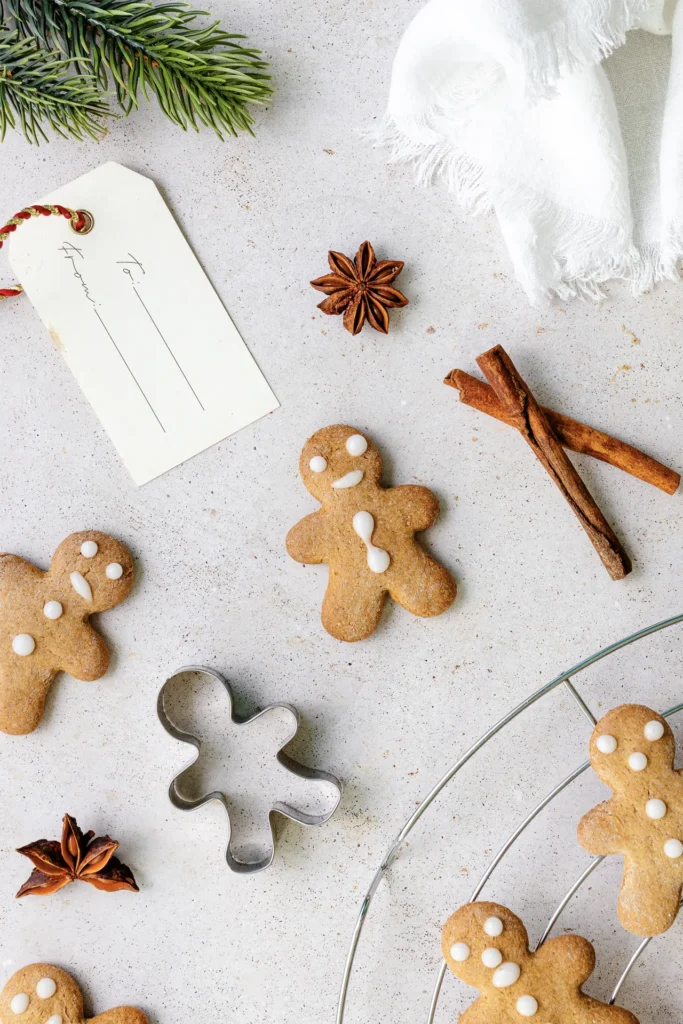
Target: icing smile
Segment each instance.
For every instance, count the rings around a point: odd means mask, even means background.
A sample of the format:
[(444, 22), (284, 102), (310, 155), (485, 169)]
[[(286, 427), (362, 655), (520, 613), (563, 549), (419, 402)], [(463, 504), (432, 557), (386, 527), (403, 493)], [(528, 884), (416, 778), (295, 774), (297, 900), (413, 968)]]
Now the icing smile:
[(89, 602), (92, 602), (93, 597), (90, 585), (80, 572), (75, 571), (70, 574), (70, 581), (75, 591), (85, 600)]
[(349, 472), (342, 477), (333, 482), (332, 487), (336, 489), (343, 489), (353, 487), (359, 484), (363, 478), (364, 472), (360, 468)]

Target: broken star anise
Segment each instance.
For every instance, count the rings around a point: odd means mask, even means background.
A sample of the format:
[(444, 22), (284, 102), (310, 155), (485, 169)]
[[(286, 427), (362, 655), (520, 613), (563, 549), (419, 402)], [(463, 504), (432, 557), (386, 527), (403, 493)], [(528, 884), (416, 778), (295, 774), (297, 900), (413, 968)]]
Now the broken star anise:
[(399, 291), (391, 286), (404, 267), (404, 262), (391, 260), (377, 261), (372, 245), (367, 240), (360, 247), (353, 261), (339, 252), (329, 251), (328, 260), (332, 273), (311, 281), (311, 286), (329, 296), (317, 307), (327, 314), (334, 315), (343, 314), (344, 327), (355, 336), (361, 331), (366, 320), (377, 331), (386, 334), (389, 329), (389, 308), (406, 306), (409, 300)]
[(79, 828), (75, 819), (66, 813), (63, 819), (63, 828), (61, 842), (42, 839), (21, 848), (16, 851), (29, 858), (35, 866), (30, 877), (18, 891), (17, 898), (27, 895), (50, 895), (75, 880), (88, 882), (98, 889), (110, 892), (124, 889), (139, 892), (138, 887), (130, 869), (113, 856), (120, 844), (107, 836), (95, 838), (95, 833), (91, 831), (84, 834)]

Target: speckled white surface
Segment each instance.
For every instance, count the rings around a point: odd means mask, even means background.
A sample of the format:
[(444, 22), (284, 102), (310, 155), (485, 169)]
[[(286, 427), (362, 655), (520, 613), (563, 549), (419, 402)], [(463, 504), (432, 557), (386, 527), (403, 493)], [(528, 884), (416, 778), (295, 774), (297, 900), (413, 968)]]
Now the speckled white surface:
[[(502, 712), (572, 662), (638, 628), (683, 609), (681, 502), (594, 461), (576, 459), (585, 478), (634, 559), (629, 579), (614, 584), (541, 468), (515, 433), (462, 406), (440, 381), (454, 365), (473, 371), (475, 354), (501, 341), (542, 401), (631, 441), (679, 468), (682, 421), (681, 289), (669, 284), (637, 301), (618, 285), (599, 308), (578, 303), (542, 312), (531, 310), (514, 280), (494, 221), (466, 222), (442, 189), (417, 190), (407, 170), (392, 168), (360, 138), (360, 130), (383, 110), (393, 51), (419, 0), (393, 4), (364, 0), (212, 0), (212, 11), (267, 51), (278, 95), (257, 117), (257, 136), (221, 144), (209, 134), (186, 137), (150, 106), (113, 129), (101, 146), (59, 142), (33, 150), (14, 134), (0, 149), (6, 215), (110, 158), (154, 178), (281, 402), (282, 409), (141, 489), (133, 484), (26, 300), (0, 306), (0, 433), (2, 445), (2, 547), (45, 565), (62, 537), (89, 526), (121, 536), (138, 558), (138, 582), (129, 600), (100, 619), (114, 654), (111, 672), (96, 684), (59, 679), (40, 730), (25, 738), (0, 737), (0, 945), (3, 974), (39, 958), (71, 968), (83, 984), (93, 1013), (127, 1000), (144, 1006), (154, 1024), (220, 1020), (261, 1024), (321, 1024), (333, 1021), (341, 970), (361, 897), (391, 838), (442, 771)], [(588, 726), (568, 696), (559, 692), (514, 726), (439, 799), (377, 897), (361, 947), (347, 1019), (370, 1024), (423, 1021), (439, 961), (439, 925), (469, 894), (488, 857), (527, 809), (584, 757)], [(326, 570), (290, 562), (283, 546), (288, 527), (315, 506), (297, 476), (299, 447), (316, 428), (339, 421), (353, 424), (380, 443), (390, 483), (418, 481), (437, 491), (443, 512), (426, 543), (459, 578), (459, 599), (445, 616), (424, 622), (392, 607), (372, 640), (345, 647), (323, 633), (318, 618)], [(292, 702), (304, 718), (292, 755), (344, 779), (344, 801), (334, 821), (316, 831), (283, 824), (275, 866), (255, 878), (235, 877), (224, 866), (225, 821), (218, 804), (186, 816), (168, 803), (166, 786), (187, 755), (158, 725), (154, 701), (166, 673), (197, 660), (227, 673), (243, 714), (272, 701)], [(573, 840), (575, 821), (603, 792), (588, 775), (563, 800), (539, 818), (485, 892), (523, 915), (535, 936), (588, 858)], [(106, 895), (75, 885), (48, 900), (12, 900), (30, 865), (12, 850), (41, 836), (55, 837), (67, 809), (86, 827), (115, 835), (142, 888), (140, 895)], [(392, 317), (392, 334), (347, 335), (339, 320), (321, 316), (308, 280), (324, 272), (328, 247), (351, 253), (366, 236), (382, 256), (407, 260), (400, 283), (412, 304)], [(632, 698), (662, 708), (682, 700), (680, 633), (674, 629), (602, 664), (581, 682), (595, 711)], [(604, 866), (568, 910), (564, 924), (596, 941), (600, 965), (588, 988), (604, 998), (634, 942), (619, 930), (613, 908), (619, 868)], [(680, 1022), (681, 923), (653, 946), (621, 994), (645, 1024)], [(449, 1020), (473, 995), (449, 979), (438, 1019)]]

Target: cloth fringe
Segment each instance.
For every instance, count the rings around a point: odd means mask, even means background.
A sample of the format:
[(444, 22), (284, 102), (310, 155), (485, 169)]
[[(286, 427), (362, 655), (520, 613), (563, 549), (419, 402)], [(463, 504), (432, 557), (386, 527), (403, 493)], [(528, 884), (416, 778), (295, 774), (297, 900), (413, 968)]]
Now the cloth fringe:
[(602, 286), (611, 280), (619, 279), (629, 282), (634, 295), (642, 294), (662, 280), (680, 281), (678, 265), (683, 257), (683, 226), (669, 228), (665, 245), (637, 247), (632, 243), (630, 230), (621, 224), (605, 224), (564, 211), (555, 202), (512, 183), (505, 187), (498, 185), (496, 196), (491, 196), (483, 167), (451, 143), (425, 144), (413, 141), (400, 130), (388, 115), (369, 134), (375, 145), (389, 148), (391, 163), (410, 165), (420, 185), (426, 186), (442, 179), (459, 204), (469, 213), (478, 216), (491, 212), (495, 204), (498, 215), (513, 219), (522, 215), (540, 232), (549, 231), (552, 242), (552, 255), (546, 257), (547, 269), (544, 276), (517, 266), (518, 276), (533, 305), (546, 305), (555, 296), (564, 301), (576, 298), (598, 301), (606, 297)]
[(678, 283), (681, 279), (679, 264), (683, 256), (683, 244), (676, 253), (664, 255), (663, 251), (657, 246), (649, 246), (634, 250), (627, 256), (616, 260), (608, 259), (574, 275), (569, 275), (565, 271), (544, 301), (549, 301), (553, 294), (564, 300), (579, 298), (598, 301), (604, 298), (606, 294), (602, 286), (609, 281), (621, 279), (630, 284), (631, 293), (636, 297), (650, 291), (657, 283), (667, 280)]
[(467, 153), (444, 139), (440, 142), (427, 144), (413, 140), (400, 130), (392, 118), (387, 114), (379, 124), (371, 129), (367, 135), (376, 147), (389, 148), (389, 163), (410, 165), (419, 185), (425, 186), (433, 184), (438, 180), (444, 180), (458, 202), (468, 213), (479, 215), (489, 212), (493, 206), (483, 168)]
[(626, 42), (626, 34), (649, 7), (649, 0), (598, 0), (592, 5), (590, 22), (586, 16), (585, 4), (577, 3), (577, 10), (574, 17), (556, 21), (547, 31), (531, 33), (527, 38), (522, 49), (523, 63), (527, 78), (527, 97), (530, 102), (543, 98), (548, 98), (555, 93), (558, 79), (585, 66), (598, 64)]

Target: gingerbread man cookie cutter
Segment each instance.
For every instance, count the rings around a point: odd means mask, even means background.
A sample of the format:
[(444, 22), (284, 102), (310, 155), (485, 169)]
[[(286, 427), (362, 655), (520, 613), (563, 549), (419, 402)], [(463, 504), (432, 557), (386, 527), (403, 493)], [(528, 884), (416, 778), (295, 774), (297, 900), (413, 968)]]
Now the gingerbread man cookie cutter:
[[(158, 695), (157, 714), (164, 729), (174, 738), (196, 748), (196, 757), (172, 779), (168, 793), (171, 802), (178, 810), (191, 811), (213, 801), (221, 802), (228, 818), (229, 838), (225, 856), (230, 870), (243, 875), (267, 869), (274, 861), (276, 844), (272, 818), (275, 813), (305, 826), (318, 826), (328, 822), (338, 808), (342, 794), (342, 783), (333, 775), (323, 770), (307, 768), (284, 753), (284, 749), (296, 734), (299, 726), (299, 713), (290, 704), (270, 704), (248, 718), (235, 715), (233, 693), (227, 680), (214, 669), (192, 665), (177, 670), (165, 681)], [(264, 798), (260, 792), (258, 801), (262, 814), (260, 841), (254, 842), (250, 835), (245, 842), (237, 839), (236, 830), (238, 823), (242, 832), (255, 824), (243, 793), (222, 787), (203, 791), (203, 782), (191, 776), (201, 764), (206, 740), (181, 727), (169, 708), (169, 691), (186, 674), (194, 674), (219, 685), (222, 703), (227, 699), (228, 727), (233, 739), (254, 748), (258, 740), (259, 726), (267, 727), (269, 719), (274, 719), (278, 737), (271, 750), (262, 749), (260, 769), (277, 779), (276, 784), (281, 790), (299, 791), (301, 802), (318, 806), (325, 805), (325, 810), (296, 807), (294, 795), (284, 799)], [(244, 769), (245, 787), (258, 786), (258, 774), (243, 765), (237, 765), (233, 754), (233, 768)], [(222, 736), (219, 744), (229, 753), (230, 740)]]
[(71, 534), (57, 548), (48, 570), (44, 571), (17, 555), (0, 554), (0, 731), (16, 736), (32, 732), (40, 722), (49, 690), (58, 672), (64, 671), (83, 681), (94, 681), (105, 674), (109, 663), (109, 653), (105, 640), (88, 622), (92, 614), (111, 609), (122, 601), (132, 589), (134, 576), (132, 555), (122, 543), (109, 535), (94, 530)]

